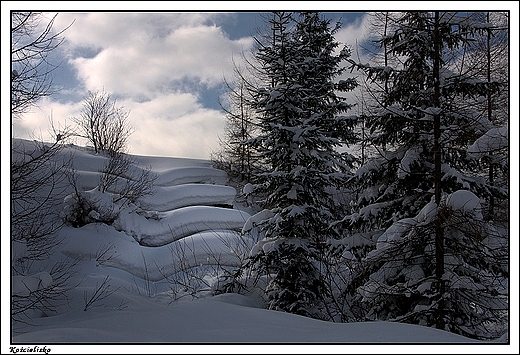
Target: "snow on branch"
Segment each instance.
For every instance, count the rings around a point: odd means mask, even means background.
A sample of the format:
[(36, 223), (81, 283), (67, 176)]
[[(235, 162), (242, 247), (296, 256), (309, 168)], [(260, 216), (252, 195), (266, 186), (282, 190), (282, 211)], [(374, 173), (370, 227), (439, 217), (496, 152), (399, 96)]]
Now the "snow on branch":
[(491, 129), (482, 136), (475, 141), (468, 149), (468, 155), (473, 158), (478, 159), (491, 154), (496, 151), (507, 148), (509, 145), (509, 140), (508, 125), (500, 127)]

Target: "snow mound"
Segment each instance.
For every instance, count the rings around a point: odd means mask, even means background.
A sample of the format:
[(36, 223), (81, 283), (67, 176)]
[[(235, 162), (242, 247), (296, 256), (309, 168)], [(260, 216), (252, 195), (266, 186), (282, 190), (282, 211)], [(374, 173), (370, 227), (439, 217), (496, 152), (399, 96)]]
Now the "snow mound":
[(221, 205), (232, 206), (236, 195), (236, 191), (233, 187), (221, 185), (199, 184), (184, 184), (172, 186), (157, 186), (155, 194), (142, 197), (139, 201), (149, 209), (161, 212), (167, 211), (189, 206), (201, 205), (214, 206)]
[(190, 235), (198, 232), (216, 229), (240, 230), (249, 216), (247, 212), (231, 209), (207, 206), (190, 206), (177, 209), (172, 211), (164, 212), (159, 215), (160, 221), (150, 220), (143, 217), (139, 218), (133, 214), (126, 214), (122, 213), (118, 221), (122, 229), (129, 233), (143, 246), (162, 246)]
[(68, 227), (61, 232), (67, 235), (68, 242), (59, 248), (62, 253), (76, 260), (94, 260), (98, 266), (111, 267), (122, 270), (142, 279), (147, 279), (153, 282), (162, 280), (184, 269), (205, 265), (212, 265), (217, 264), (229, 266), (240, 266), (240, 261), (232, 246), (244, 242), (239, 233), (228, 230), (214, 230), (198, 232), (167, 245), (151, 248), (147, 248), (140, 245), (131, 237), (104, 224), (90, 224), (76, 229)]
[(227, 183), (228, 177), (225, 171), (209, 167), (193, 166), (187, 167), (178, 167), (167, 170), (161, 171), (157, 173), (158, 177), (156, 181), (156, 185), (161, 186), (169, 186), (193, 183), (223, 184)]
[[(100, 172), (108, 158), (75, 146), (74, 163), (77, 180), (82, 196), (96, 208), (89, 212), (88, 224), (80, 228), (65, 227), (60, 233), (66, 242), (61, 247), (61, 253), (77, 260), (95, 260), (97, 265), (107, 266), (122, 270), (140, 278), (158, 281), (176, 272), (181, 265), (186, 268), (212, 264), (234, 266), (239, 265), (237, 253), (232, 246), (247, 243), (242, 240), (239, 232), (250, 215), (246, 212), (232, 208), (236, 195), (236, 189), (226, 185), (228, 177), (225, 171), (210, 167), (210, 161), (170, 158), (132, 157), (132, 170), (148, 168), (157, 176), (153, 194), (140, 197), (136, 203), (117, 199), (117, 195), (109, 191), (105, 193), (99, 191)], [(70, 195), (65, 198), (63, 206), (63, 215), (74, 212), (74, 199)], [(100, 215), (106, 212), (115, 217), (110, 225), (95, 222), (111, 220)], [(181, 249), (184, 254), (175, 256), (173, 251)], [(23, 292), (21, 279), (16, 292)]]
[(98, 187), (102, 173), (95, 171), (75, 170), (76, 181), (79, 187), (85, 190), (91, 190)]
[[(251, 302), (238, 295), (233, 299), (220, 299), (216, 297), (172, 304), (168, 307), (155, 303), (154, 307), (138, 312), (129, 310), (105, 312), (94, 318), (83, 318), (74, 322), (73, 326), (66, 320), (59, 323), (59, 319), (52, 325), (44, 329), (38, 328), (30, 333), (13, 336), (13, 342), (50, 343), (105, 343), (116, 342), (167, 343), (200, 343), (217, 343), (224, 344), (234, 343), (277, 344), (318, 343), (325, 344), (396, 343), (415, 344), (437, 342), (446, 344), (455, 343), (469, 343), (481, 347), (482, 343), (437, 329), (401, 323), (379, 322), (339, 323), (327, 322), (288, 313), (256, 308), (239, 304)], [(136, 297), (129, 300), (136, 303), (144, 301)], [(170, 347), (163, 350), (170, 352), (175, 350)], [(348, 348), (343, 348), (340, 353), (348, 352)]]

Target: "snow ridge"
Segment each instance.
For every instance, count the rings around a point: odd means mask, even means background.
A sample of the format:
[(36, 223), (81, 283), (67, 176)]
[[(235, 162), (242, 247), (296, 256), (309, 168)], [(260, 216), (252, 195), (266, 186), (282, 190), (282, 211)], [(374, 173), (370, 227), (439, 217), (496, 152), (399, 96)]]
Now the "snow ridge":
[[(100, 173), (92, 172), (92, 165), (103, 166), (103, 157), (84, 154), (76, 156), (75, 162), (79, 173), (80, 186), (105, 209), (118, 211), (117, 217), (111, 225), (99, 223), (91, 223), (80, 228), (66, 227), (61, 231), (68, 240), (75, 240), (61, 246), (61, 253), (78, 260), (95, 259), (102, 265), (120, 269), (140, 278), (152, 281), (159, 281), (179, 271), (178, 266), (186, 268), (213, 264), (232, 266), (241, 265), (236, 252), (230, 245), (244, 242), (240, 232), (251, 214), (233, 207), (236, 193), (235, 188), (226, 185), (228, 176), (224, 171), (206, 166), (175, 166), (171, 168), (150, 168), (157, 176), (155, 193), (139, 198), (135, 204), (121, 202), (115, 203), (110, 193), (103, 194), (97, 190)], [(176, 255), (173, 251), (187, 248), (188, 252), (183, 255)], [(135, 162), (132, 168), (141, 169), (143, 163)], [(98, 257), (103, 251), (107, 251), (102, 258)], [(20, 293), (23, 285), (20, 279)]]

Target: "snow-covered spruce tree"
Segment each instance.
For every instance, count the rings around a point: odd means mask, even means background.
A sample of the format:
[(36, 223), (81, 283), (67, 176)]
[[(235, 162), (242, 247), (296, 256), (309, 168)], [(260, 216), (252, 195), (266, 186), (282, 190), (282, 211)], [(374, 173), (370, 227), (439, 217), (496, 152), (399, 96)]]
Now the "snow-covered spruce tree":
[(344, 219), (348, 227), (358, 231), (367, 230), (379, 231), (376, 247), (364, 260), (364, 267), (353, 282), (362, 297), (362, 307), (367, 310), (366, 319), (395, 320), (436, 327), (476, 338), (492, 338), (500, 335), (507, 310), (507, 261), (507, 231), (482, 218), (480, 201), (496, 196), (507, 197), (507, 187), (490, 185), (480, 175), (474, 162), (466, 153), (471, 144), (492, 127), (486, 115), (475, 106), (467, 104), (470, 98), (486, 97), (500, 89), (500, 83), (471, 76), (461, 62), (467, 43), (487, 27), (457, 13), (406, 12), (396, 18), (394, 29), (380, 40), (390, 55), (400, 59), (402, 65), (375, 66), (351, 63), (365, 72), (370, 80), (386, 86), (386, 90), (379, 90), (375, 99), (381, 105), (366, 120), (372, 135), (371, 140), (381, 153), (359, 169), (356, 176), (362, 190), (358, 210)]
[(256, 177), (255, 192), (260, 191), (266, 198), (259, 202), (265, 210), (261, 212), (262, 219), (254, 217), (265, 237), (252, 249), (250, 265), (257, 273), (268, 276), (266, 291), (270, 308), (313, 317), (324, 317), (321, 312), (327, 292), (323, 280), (322, 260), (325, 243), (332, 234), (329, 224), (336, 218), (333, 194), (333, 189), (343, 184), (349, 171), (349, 161), (336, 150), (337, 146), (354, 140), (352, 130), (353, 120), (341, 115), (351, 107), (335, 92), (351, 90), (357, 84), (352, 80), (345, 80), (334, 84), (334, 80), (342, 71), (339, 64), (351, 54), (346, 47), (337, 55), (335, 51), (338, 45), (333, 36), (340, 26), (331, 28), (328, 21), (321, 19), (318, 13), (302, 13), (296, 20), (293, 14), (276, 12), (270, 21), (272, 32), (267, 41), (261, 42), (256, 57), (269, 81), (255, 91), (253, 106), (259, 114), (259, 135), (248, 142), (261, 156), (268, 169)]

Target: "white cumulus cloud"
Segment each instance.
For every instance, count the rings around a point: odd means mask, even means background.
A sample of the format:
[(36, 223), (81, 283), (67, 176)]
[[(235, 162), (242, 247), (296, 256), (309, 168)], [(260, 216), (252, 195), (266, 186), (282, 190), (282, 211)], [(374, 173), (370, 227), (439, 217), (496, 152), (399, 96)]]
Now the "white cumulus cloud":
[[(252, 44), (252, 38), (247, 37), (233, 41), (223, 32), (222, 28), (212, 23), (214, 19), (225, 18), (224, 14), (211, 13), (207, 14), (170, 14), (166, 13), (158, 14), (119, 14), (94, 13), (76, 15), (74, 24), (67, 35), (67, 43), (70, 53), (81, 53), (81, 49), (89, 48), (91, 53), (96, 53), (93, 57), (88, 55), (70, 57), (70, 64), (74, 67), (81, 82), (90, 90), (99, 90), (103, 88), (109, 92), (129, 97), (150, 98), (163, 94), (165, 90), (180, 81), (187, 79), (212, 87), (221, 83), (223, 76), (231, 73), (231, 57), (249, 49)], [(74, 14), (66, 14), (70, 17), (61, 21), (71, 21)]]
[(206, 159), (210, 157), (211, 153), (218, 150), (218, 134), (223, 131), (225, 123), (221, 112), (219, 111), (202, 107), (196, 96), (186, 93), (172, 93), (161, 96), (149, 101), (139, 103), (127, 101), (121, 103), (125, 108), (130, 110), (129, 122), (135, 132), (129, 137), (129, 144), (132, 148), (132, 152), (142, 155), (169, 156), (185, 157)]

